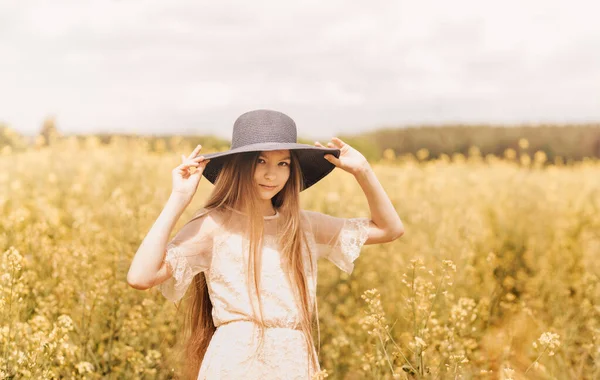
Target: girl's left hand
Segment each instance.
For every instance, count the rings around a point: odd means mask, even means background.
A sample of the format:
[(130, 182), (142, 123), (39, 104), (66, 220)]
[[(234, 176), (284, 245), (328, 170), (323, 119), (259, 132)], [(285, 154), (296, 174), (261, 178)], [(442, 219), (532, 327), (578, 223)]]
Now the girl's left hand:
[[(329, 148), (335, 148), (340, 149), (340, 157), (336, 159), (335, 155), (327, 154), (324, 156), (327, 160), (335, 165), (335, 166), (355, 175), (369, 167), (369, 164), (366, 158), (358, 151), (338, 138), (336, 137), (332, 137), (332, 141), (327, 144)], [(318, 142), (315, 142), (315, 146), (325, 147)]]

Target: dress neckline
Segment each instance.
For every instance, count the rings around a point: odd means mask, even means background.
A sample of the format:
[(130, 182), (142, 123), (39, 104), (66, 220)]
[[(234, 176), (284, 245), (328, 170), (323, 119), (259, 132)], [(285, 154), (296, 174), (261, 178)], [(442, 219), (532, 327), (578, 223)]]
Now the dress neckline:
[[(279, 215), (278, 209), (275, 209), (276, 212), (275, 215), (265, 216), (263, 216), (263, 219), (268, 220), (274, 219), (279, 217), (280, 213)], [(233, 208), (227, 208), (241, 215), (243, 215), (247, 216), (247, 214)]]

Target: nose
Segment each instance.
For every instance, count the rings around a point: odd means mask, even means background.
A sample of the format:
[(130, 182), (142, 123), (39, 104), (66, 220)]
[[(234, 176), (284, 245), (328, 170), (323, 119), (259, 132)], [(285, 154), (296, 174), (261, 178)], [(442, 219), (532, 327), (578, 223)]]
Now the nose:
[(270, 180), (274, 180), (276, 177), (275, 169), (269, 166), (268, 166), (265, 172), (265, 179)]
[(271, 170), (269, 170), (265, 172), (265, 179), (270, 180), (274, 180), (276, 177), (275, 173)]

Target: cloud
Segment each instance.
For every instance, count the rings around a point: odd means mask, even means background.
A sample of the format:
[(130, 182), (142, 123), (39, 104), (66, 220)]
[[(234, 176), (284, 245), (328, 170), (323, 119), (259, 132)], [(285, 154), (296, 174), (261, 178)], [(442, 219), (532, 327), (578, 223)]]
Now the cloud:
[(600, 50), (600, 28), (594, 19), (593, 1), (573, 1), (567, 6), (557, 0), (520, 2), (513, 0), (498, 2), (459, 0), (452, 2), (431, 1), (315, 2), (282, 3), (277, 1), (237, 2), (97, 0), (90, 1), (18, 2), (0, 5), (0, 74), (0, 118), (25, 133), (34, 133), (46, 114), (56, 114), (60, 128), (69, 133), (103, 130), (152, 133), (186, 131), (227, 135), (235, 117), (251, 108), (275, 108), (286, 112), (306, 126), (305, 135), (346, 133), (386, 125), (425, 122), (495, 122), (592, 120), (600, 118)]

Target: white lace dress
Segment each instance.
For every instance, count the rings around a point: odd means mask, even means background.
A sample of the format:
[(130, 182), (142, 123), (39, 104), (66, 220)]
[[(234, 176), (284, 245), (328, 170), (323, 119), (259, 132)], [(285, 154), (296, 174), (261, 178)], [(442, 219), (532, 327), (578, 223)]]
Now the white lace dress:
[[(264, 217), (264, 240), (262, 252), (261, 293), (266, 330), (263, 349), (257, 352), (259, 327), (251, 321), (252, 311), (248, 289), (246, 272), (248, 257), (248, 240), (242, 234), (244, 215), (235, 210), (200, 210), (177, 234), (168, 244), (165, 260), (173, 270), (173, 276), (157, 286), (164, 296), (175, 303), (182, 298), (195, 275), (205, 271), (210, 298), (213, 306), (212, 315), (216, 329), (203, 360), (198, 376), (198, 380), (243, 379), (310, 379), (319, 368), (309, 368), (309, 351), (316, 356), (314, 346), (307, 350), (303, 334), (299, 328), (299, 314), (292, 291), (284, 271), (278, 247), (278, 236), (283, 221), (278, 211), (274, 216)], [(306, 227), (309, 246), (313, 258), (326, 258), (346, 273), (351, 273), (356, 259), (368, 236), (369, 218), (339, 218), (312, 211), (301, 210), (302, 224)], [(313, 268), (306, 267), (311, 302), (315, 303), (316, 291), (316, 266), (317, 260), (313, 260)]]

